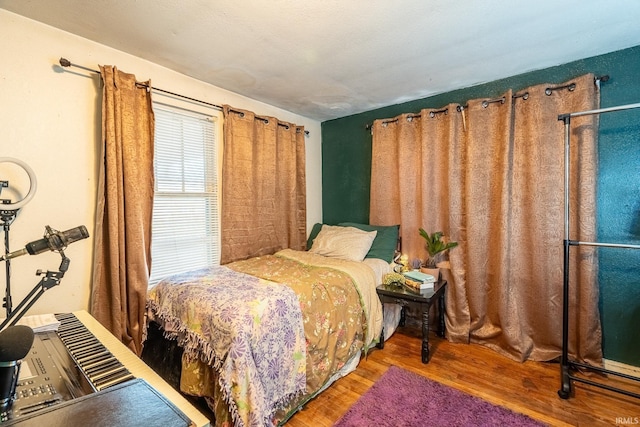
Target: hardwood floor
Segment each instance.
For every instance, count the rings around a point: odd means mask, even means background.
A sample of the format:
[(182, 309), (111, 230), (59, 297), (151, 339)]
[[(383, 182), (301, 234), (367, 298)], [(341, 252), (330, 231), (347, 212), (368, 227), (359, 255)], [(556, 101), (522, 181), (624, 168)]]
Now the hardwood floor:
[[(315, 427), (330, 426), (342, 416), (353, 403), (373, 385), (389, 366), (396, 365), (442, 383), (555, 426), (616, 426), (640, 424), (640, 399), (585, 384), (574, 382), (575, 396), (567, 400), (560, 399), (557, 394), (560, 384), (559, 364), (555, 363), (516, 362), (480, 345), (453, 344), (434, 335), (430, 339), (432, 346), (432, 358), (429, 364), (422, 364), (420, 360), (420, 349), (421, 341), (417, 332), (404, 328), (395, 333), (386, 343), (383, 350), (375, 349), (370, 352), (366, 360), (361, 361), (356, 371), (339, 380), (307, 405), (287, 422), (286, 427)], [(601, 380), (599, 374), (594, 380), (640, 393), (640, 386), (628, 381), (609, 379)]]

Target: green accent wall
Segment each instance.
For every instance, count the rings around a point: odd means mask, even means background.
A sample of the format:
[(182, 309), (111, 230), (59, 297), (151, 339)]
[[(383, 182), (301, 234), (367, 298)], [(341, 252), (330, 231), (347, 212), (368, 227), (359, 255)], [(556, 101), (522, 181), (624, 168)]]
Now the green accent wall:
[[(627, 104), (640, 103), (640, 46), (631, 48), (554, 67), (515, 76), (410, 102), (390, 106), (322, 123), (322, 177), (323, 223), (334, 224), (345, 221), (368, 223), (371, 152), (371, 133), (367, 127), (376, 119), (393, 117), (402, 113), (419, 111), (424, 108), (438, 108), (450, 103), (464, 103), (471, 99), (496, 97), (510, 88), (515, 91), (541, 83), (560, 83), (589, 72), (597, 76), (610, 75), (610, 81), (601, 84), (601, 108)], [(597, 213), (599, 242), (640, 244), (640, 109), (625, 112), (609, 113), (600, 115)], [(599, 254), (600, 305), (603, 331), (603, 346), (605, 358), (634, 366), (640, 366), (640, 250), (601, 248)], [(557, 326), (561, 329), (561, 318)]]

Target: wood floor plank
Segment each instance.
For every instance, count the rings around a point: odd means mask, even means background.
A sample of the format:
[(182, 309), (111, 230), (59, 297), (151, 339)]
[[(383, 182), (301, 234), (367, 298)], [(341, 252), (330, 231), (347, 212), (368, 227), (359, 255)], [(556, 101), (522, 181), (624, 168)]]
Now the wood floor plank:
[[(558, 397), (557, 392), (560, 387), (560, 366), (556, 363), (526, 362), (522, 363), (511, 360), (488, 348), (474, 344), (454, 344), (434, 336), (429, 340), (432, 344), (432, 358), (429, 364), (422, 364), (420, 358), (421, 339), (416, 331), (402, 330), (397, 332), (387, 341), (383, 350), (373, 349), (354, 372), (336, 382), (318, 397), (310, 402), (287, 422), (287, 427), (331, 426), (374, 384), (392, 364), (491, 402), (530, 416), (554, 426), (611, 426), (627, 424), (631, 421), (640, 424), (640, 400), (586, 384), (574, 382), (575, 396), (565, 400)], [(614, 378), (606, 379), (599, 375), (593, 375), (594, 380), (640, 393), (640, 386), (636, 383)]]

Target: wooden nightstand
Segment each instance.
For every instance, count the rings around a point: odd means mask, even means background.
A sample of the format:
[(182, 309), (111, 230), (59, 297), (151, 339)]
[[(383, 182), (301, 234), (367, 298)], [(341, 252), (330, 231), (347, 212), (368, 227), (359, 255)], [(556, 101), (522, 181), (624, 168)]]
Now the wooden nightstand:
[[(447, 283), (446, 280), (441, 280), (435, 284), (433, 289), (413, 290), (405, 286), (387, 285), (381, 285), (377, 286), (377, 292), (382, 304), (387, 303), (395, 303), (403, 306), (403, 314), (401, 318), (401, 326), (403, 325), (404, 311), (405, 306), (411, 304), (419, 304), (422, 311), (422, 348), (421, 355), (423, 363), (428, 363), (430, 358), (429, 341), (429, 313), (433, 302), (437, 301), (438, 305), (438, 328), (437, 333), (439, 337), (444, 337), (445, 333), (444, 308), (444, 297)], [(384, 349), (384, 330), (383, 328), (378, 345), (380, 349)]]

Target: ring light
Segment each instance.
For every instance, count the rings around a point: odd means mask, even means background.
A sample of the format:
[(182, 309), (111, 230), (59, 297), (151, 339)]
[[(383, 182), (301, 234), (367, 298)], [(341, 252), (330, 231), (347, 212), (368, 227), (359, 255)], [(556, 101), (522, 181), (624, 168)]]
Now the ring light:
[(1, 204), (0, 207), (3, 210), (17, 210), (21, 208), (29, 202), (33, 197), (37, 188), (37, 182), (36, 177), (33, 171), (27, 164), (22, 161), (18, 159), (6, 157), (0, 157), (0, 163), (8, 162), (16, 164), (23, 168), (28, 175), (30, 180), (30, 187), (28, 192), (26, 196), (20, 201), (13, 203), (5, 204)]

